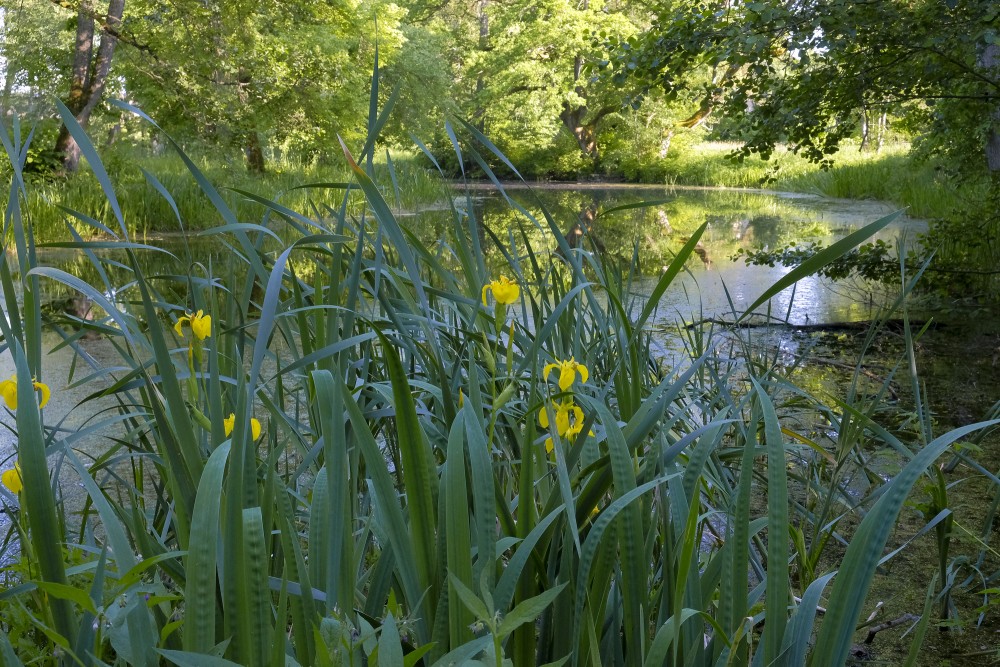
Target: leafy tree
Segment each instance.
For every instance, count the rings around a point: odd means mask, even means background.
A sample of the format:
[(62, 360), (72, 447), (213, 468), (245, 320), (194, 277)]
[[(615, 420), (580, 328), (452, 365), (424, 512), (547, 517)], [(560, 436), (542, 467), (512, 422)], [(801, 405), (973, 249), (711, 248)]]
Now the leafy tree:
[[(651, 30), (619, 40), (612, 68), (618, 80), (634, 80), (647, 89), (658, 88), (672, 96), (685, 85), (687, 73), (700, 68), (712, 73), (700, 89), (704, 116), (719, 108), (724, 115), (744, 118), (744, 154), (755, 152), (768, 156), (779, 142), (786, 142), (814, 161), (827, 162), (842, 140), (854, 132), (870, 110), (896, 109), (917, 100), (923, 108), (952, 99), (973, 111), (962, 118), (952, 113), (943, 140), (947, 142), (971, 133), (996, 146), (991, 153), (989, 169), (1000, 170), (1000, 139), (994, 126), (1000, 106), (1000, 74), (998, 52), (998, 5), (991, 0), (889, 0), (877, 2), (755, 0), (750, 2), (703, 0), (697, 3), (661, 0), (654, 4)], [(982, 157), (986, 141), (976, 151)]]
[[(76, 26), (68, 94), (65, 99), (65, 104), (81, 126), (86, 128), (97, 105), (102, 101), (119, 37), (126, 0), (109, 0), (106, 14), (96, 15), (89, 4), (81, 0), (76, 10)], [(81, 150), (67, 128), (63, 126), (56, 141), (55, 152), (61, 156), (65, 170), (71, 172), (77, 170)], [(61, 7), (70, 3), (60, 3)]]
[(0, 0), (0, 62), (2, 66), (2, 92), (0, 96), (0, 112), (5, 114), (9, 111), (24, 113), (34, 111), (42, 91), (56, 90), (69, 71), (69, 63), (65, 56), (72, 46), (70, 32), (64, 29), (66, 21), (62, 11), (48, 0), (21, 0), (14, 2)]
[(264, 143), (288, 150), (314, 151), (335, 146), (338, 133), (350, 140), (361, 136), (368, 100), (358, 92), (366, 89), (374, 61), (376, 16), (380, 57), (391, 62), (404, 40), (398, 26), (403, 10), (391, 4), (353, 0), (316, 2), (299, 0), (293, 2), (233, 0), (179, 0), (170, 4), (147, 2), (136, 15), (147, 48), (130, 51), (125, 72), (129, 94), (156, 118), (171, 127), (242, 147), (250, 170), (264, 171)]
[(739, 137), (744, 143), (737, 156), (757, 153), (767, 158), (780, 143), (826, 166), (843, 141), (867, 123), (889, 112), (905, 115), (917, 135), (919, 151), (936, 158), (944, 177), (950, 176), (966, 191), (970, 205), (946, 219), (934, 222), (923, 243), (925, 257), (933, 251), (935, 264), (927, 274), (951, 289), (958, 287), (965, 294), (994, 294), (1000, 260), (1000, 220), (995, 203), (1000, 200), (1000, 6), (992, 0), (882, 0), (877, 2), (753, 0), (749, 2), (654, 0), (650, 31), (619, 40), (609, 66), (612, 78), (672, 97), (696, 90), (702, 102), (692, 120), (719, 113), (730, 122), (738, 118)]
[(623, 95), (615, 87), (591, 74), (587, 66), (608, 56), (595, 35), (600, 32), (625, 38), (638, 30), (621, 4), (584, 0), (579, 3), (556, 0), (533, 2), (516, 0), (503, 3), (484, 2), (479, 4), (474, 48), (465, 52), (456, 63), (458, 88), (456, 96), (480, 126), (517, 160), (527, 157), (538, 159), (539, 153), (559, 147), (568, 148), (579, 157), (567, 164), (586, 170), (595, 168), (601, 159), (600, 130), (623, 110)]

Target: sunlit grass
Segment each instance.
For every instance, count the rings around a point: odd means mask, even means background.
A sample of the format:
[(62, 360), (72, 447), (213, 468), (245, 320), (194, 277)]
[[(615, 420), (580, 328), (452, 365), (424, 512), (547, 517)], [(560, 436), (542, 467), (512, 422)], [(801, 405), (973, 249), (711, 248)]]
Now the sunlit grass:
[[(177, 214), (142, 171), (152, 174), (165, 191), (169, 192), (187, 231), (198, 231), (214, 225), (216, 214), (182, 160), (172, 152), (155, 153), (146, 148), (121, 144), (103, 150), (102, 159), (115, 183), (125, 222), (134, 232), (143, 235), (181, 232)], [(227, 155), (222, 151), (193, 154), (206, 175), (219, 189), (227, 204), (240, 220), (258, 217), (258, 205), (241, 196), (238, 191), (247, 191), (269, 198), (296, 210), (323, 210), (340, 204), (339, 195), (329, 185), (349, 181), (350, 173), (343, 163), (312, 162), (284, 159), (270, 160), (266, 173), (256, 174), (247, 171), (239, 154)], [(25, 208), (35, 227), (36, 236), (43, 241), (63, 237), (67, 217), (60, 207), (84, 211), (98, 219), (109, 214), (107, 201), (98, 182), (84, 165), (80, 172), (67, 176), (55, 175), (29, 176), (31, 186)], [(391, 204), (397, 209), (413, 209), (443, 201), (449, 196), (448, 187), (417, 152), (394, 151), (389, 158), (384, 152), (375, 163), (374, 176)], [(96, 232), (78, 221), (73, 223), (82, 235), (87, 236)], [(353, 200), (355, 207), (364, 204), (360, 195)]]
[(740, 145), (721, 142), (706, 142), (693, 145), (668, 157), (666, 163), (667, 181), (675, 184), (711, 186), (759, 188), (808, 193), (839, 198), (885, 200), (907, 209), (911, 217), (940, 218), (950, 215), (956, 210), (959, 199), (955, 187), (931, 164), (918, 161), (910, 155), (908, 143), (887, 144), (880, 152), (862, 152), (853, 146), (846, 146), (833, 156), (834, 166), (826, 171), (781, 147), (766, 161), (754, 155), (738, 162), (729, 157)]

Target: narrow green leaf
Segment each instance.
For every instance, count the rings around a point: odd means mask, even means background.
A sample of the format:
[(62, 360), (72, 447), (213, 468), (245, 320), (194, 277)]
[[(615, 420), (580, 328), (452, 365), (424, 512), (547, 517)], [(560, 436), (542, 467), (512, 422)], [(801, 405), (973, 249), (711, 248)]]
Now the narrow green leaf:
[[(437, 599), (436, 541), (434, 527), (437, 490), (437, 479), (433, 457), (419, 421), (409, 383), (395, 347), (383, 334), (378, 332), (391, 383), (398, 441), (402, 460), (402, 472), (412, 544), (412, 557), (424, 590), (428, 592), (429, 599)], [(426, 617), (431, 621), (431, 613)]]
[(498, 635), (502, 641), (519, 626), (525, 623), (532, 622), (550, 605), (568, 584), (563, 583), (555, 587), (548, 589), (542, 593), (520, 603), (504, 617), (497, 631)]
[(404, 658), (399, 633), (395, 619), (390, 612), (382, 622), (378, 646), (378, 667), (401, 667), (404, 662)]
[(271, 643), (272, 611), (268, 590), (267, 575), (268, 558), (266, 553), (261, 508), (251, 507), (243, 510), (242, 551), (239, 567), (240, 579), (238, 586), (239, 594), (238, 600), (240, 620), (239, 626), (244, 635), (239, 644), (240, 655), (249, 658), (245, 663), (250, 667), (266, 665)]
[(765, 446), (768, 458), (767, 473), (768, 482), (767, 489), (768, 509), (767, 584), (765, 610), (764, 659), (766, 664), (776, 664), (780, 653), (788, 616), (788, 606), (790, 601), (789, 578), (789, 525), (787, 483), (787, 466), (781, 428), (771, 400), (755, 378), (751, 378), (756, 397), (759, 402), (763, 419)]
[(978, 430), (1000, 424), (1000, 419), (967, 425), (953, 430), (929, 443), (890, 481), (884, 485), (885, 491), (863, 520), (851, 540), (835, 581), (813, 653), (814, 667), (841, 667), (847, 661), (853, 635), (885, 544), (896, 523), (899, 512), (914, 483), (935, 460), (953, 443)]
[(750, 315), (760, 306), (777, 294), (801, 279), (812, 274), (849, 251), (888, 225), (901, 215), (902, 211), (896, 211), (852, 233), (827, 247), (795, 268), (778, 280), (770, 287), (737, 318), (736, 322), (740, 322)]
[(179, 667), (242, 667), (238, 664), (220, 657), (183, 651), (159, 649), (155, 651)]
[(453, 575), (449, 575), (449, 580), (452, 586), (468, 610), (479, 620), (486, 620), (490, 618), (490, 614), (484, 602), (469, 588)]
[(223, 476), (230, 449), (230, 441), (226, 441), (213, 452), (206, 465), (199, 483), (191, 527), (191, 536), (185, 570), (187, 577), (185, 589), (185, 623), (182, 629), (183, 645), (187, 650), (195, 652), (207, 652), (216, 642), (217, 587), (216, 583), (217, 555)]
[[(462, 415), (468, 409), (463, 409), (453, 423), (448, 438), (448, 456), (442, 475), (446, 503), (444, 504), (445, 520), (444, 530), (447, 567), (451, 576), (467, 588), (471, 588), (473, 580), (471, 539), (470, 534), (470, 517), (465, 456), (465, 432)], [(469, 627), (475, 619), (469, 611), (467, 605), (462, 605), (457, 587), (452, 586), (449, 590), (448, 609), (450, 646), (457, 647), (472, 637)]]

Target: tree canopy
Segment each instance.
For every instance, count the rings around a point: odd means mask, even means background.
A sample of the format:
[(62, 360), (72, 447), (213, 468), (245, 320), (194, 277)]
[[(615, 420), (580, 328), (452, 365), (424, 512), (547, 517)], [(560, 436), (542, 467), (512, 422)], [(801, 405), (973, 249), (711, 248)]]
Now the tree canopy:
[[(691, 72), (701, 70), (708, 74), (701, 85), (702, 112), (740, 119), (739, 136), (744, 142), (743, 154), (770, 155), (777, 144), (786, 143), (815, 161), (828, 161), (843, 140), (864, 124), (872, 111), (922, 116), (921, 128), (937, 145), (962, 156), (979, 155), (982, 163), (987, 142), (996, 140), (997, 111), (1000, 105), (999, 6), (991, 0), (936, 0), (857, 2), (842, 0), (755, 0), (747, 3), (728, 0), (675, 1), (660, 0), (652, 5), (653, 19), (649, 30), (615, 41), (616, 55), (608, 65), (616, 81), (637, 83), (642, 90), (661, 90), (671, 97), (689, 85)], [(1000, 153), (990, 153), (990, 170), (1000, 169)], [(976, 150), (969, 152), (969, 142), (978, 142)]]
[[(933, 0), (862, 2), (839, 0), (725, 0), (626, 2), (619, 0), (473, 0), (288, 0), (180, 0), (170, 3), (124, 0), (83, 3), (76, 0), (24, 0), (4, 4), (0, 55), (5, 65), (3, 104), (53, 116), (47, 95), (62, 98), (84, 126), (93, 113), (113, 124), (119, 112), (100, 104), (107, 94), (132, 100), (174, 133), (243, 150), (249, 168), (263, 170), (270, 155), (286, 154), (314, 160), (336, 151), (337, 134), (350, 141), (360, 136), (367, 114), (366, 94), (378, 47), (383, 96), (396, 92), (407, 113), (394, 116), (385, 130), (389, 141), (419, 134), (430, 146), (448, 144), (441, 119), (448, 114), (470, 120), (529, 173), (559, 177), (595, 173), (634, 174), (665, 156), (675, 135), (693, 131), (742, 142), (739, 155), (768, 155), (783, 145), (825, 165), (845, 139), (860, 136), (865, 145), (891, 122), (959, 170), (1000, 170), (1000, 9), (991, 0)], [(67, 151), (64, 132), (57, 150)]]

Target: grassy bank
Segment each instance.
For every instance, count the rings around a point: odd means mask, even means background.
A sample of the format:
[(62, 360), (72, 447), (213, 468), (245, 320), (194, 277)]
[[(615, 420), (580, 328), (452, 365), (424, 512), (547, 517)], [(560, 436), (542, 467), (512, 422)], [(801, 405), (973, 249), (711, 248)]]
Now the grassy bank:
[[(848, 146), (835, 156), (835, 167), (826, 171), (782, 149), (766, 161), (754, 156), (739, 163), (729, 158), (737, 144), (699, 143), (679, 149), (639, 178), (679, 185), (748, 188), (764, 188), (841, 198), (886, 200), (907, 208), (913, 217), (942, 218), (954, 213), (961, 203), (958, 191), (929, 164), (916, 162), (908, 153), (908, 145), (892, 144), (879, 154), (863, 153)], [(178, 216), (188, 230), (200, 230), (212, 225), (214, 212), (207, 206), (202, 191), (180, 158), (169, 152), (154, 153), (145, 148), (122, 143), (101, 151), (102, 160), (116, 186), (123, 217), (131, 231), (142, 234), (180, 231)], [(316, 207), (321, 213), (340, 204), (339, 194), (328, 186), (347, 182), (351, 176), (344, 166), (334, 161), (301, 162), (284, 159), (271, 160), (265, 174), (248, 173), (240, 155), (202, 149), (190, 153), (210, 182), (214, 183), (237, 218), (245, 221), (256, 215), (256, 204), (239, 192), (247, 192), (273, 200), (300, 212)], [(32, 184), (27, 204), (39, 239), (60, 238), (67, 218), (63, 208), (107, 214), (106, 201), (99, 184), (86, 168), (70, 176), (27, 175)], [(373, 176), (392, 207), (410, 209), (447, 200), (449, 189), (439, 178), (434, 167), (417, 151), (395, 151), (389, 159), (383, 154), (375, 157)], [(171, 195), (178, 213), (158, 192), (159, 186)], [(86, 225), (77, 221), (73, 224), (86, 236)], [(144, 171), (154, 176), (159, 185), (151, 181)], [(360, 197), (351, 201), (354, 206), (361, 202)]]
[[(101, 159), (115, 185), (123, 219), (130, 230), (140, 235), (179, 232), (182, 228), (197, 231), (215, 225), (218, 216), (180, 157), (171, 151), (152, 152), (146, 148), (123, 143), (101, 150)], [(350, 171), (340, 162), (305, 162), (279, 159), (271, 160), (265, 174), (248, 173), (240, 153), (226, 154), (224, 149), (213, 151), (205, 147), (192, 151), (191, 156), (199, 164), (206, 178), (216, 186), (227, 205), (239, 220), (259, 218), (259, 206), (239, 191), (268, 198), (297, 211), (317, 211), (322, 215), (341, 204), (339, 185), (350, 180)], [(94, 232), (84, 223), (67, 215), (64, 209), (83, 211), (100, 218), (110, 214), (106, 198), (95, 176), (85, 166), (77, 173), (65, 176), (48, 173), (26, 175), (31, 184), (25, 208), (32, 219), (36, 236), (42, 240), (60, 239), (65, 235), (65, 221), (71, 220), (84, 237)], [(379, 155), (374, 162), (373, 175), (392, 207), (405, 209), (441, 200), (447, 191), (433, 169), (413, 151)], [(364, 201), (360, 194), (350, 202), (355, 207)], [(159, 188), (169, 194), (172, 202), (160, 195)]]
[(826, 171), (799, 156), (782, 149), (777, 150), (768, 161), (754, 155), (738, 162), (729, 157), (739, 145), (723, 143), (699, 143), (668, 157), (662, 166), (667, 183), (683, 185), (766, 188), (782, 191), (810, 193), (839, 198), (884, 200), (908, 208), (910, 216), (924, 218), (946, 218), (959, 209), (962, 196), (932, 163), (918, 161), (910, 155), (909, 144), (890, 144), (879, 153), (862, 153), (855, 147), (843, 147), (834, 157), (834, 166)]
[[(905, 144), (889, 144), (880, 154), (861, 153), (854, 147), (843, 148), (834, 157), (834, 166), (825, 171), (795, 155), (779, 149), (767, 162), (754, 156), (737, 163), (728, 157), (737, 146), (733, 144), (702, 143), (671, 156), (662, 166), (666, 181), (678, 184), (737, 187), (762, 187), (785, 191), (810, 193), (839, 198), (883, 200), (906, 209), (910, 216), (930, 220), (929, 232), (920, 237), (918, 247), (908, 260), (913, 273), (929, 260), (920, 289), (949, 301), (971, 301), (996, 306), (1000, 273), (997, 269), (999, 249), (994, 241), (1000, 220), (997, 215), (997, 190), (986, 173), (968, 174), (961, 178), (931, 161), (916, 159)], [(880, 274), (895, 276), (897, 260), (892, 258), (885, 262), (873, 257), (854, 263), (857, 268), (882, 263)], [(772, 248), (776, 257), (781, 250)]]

